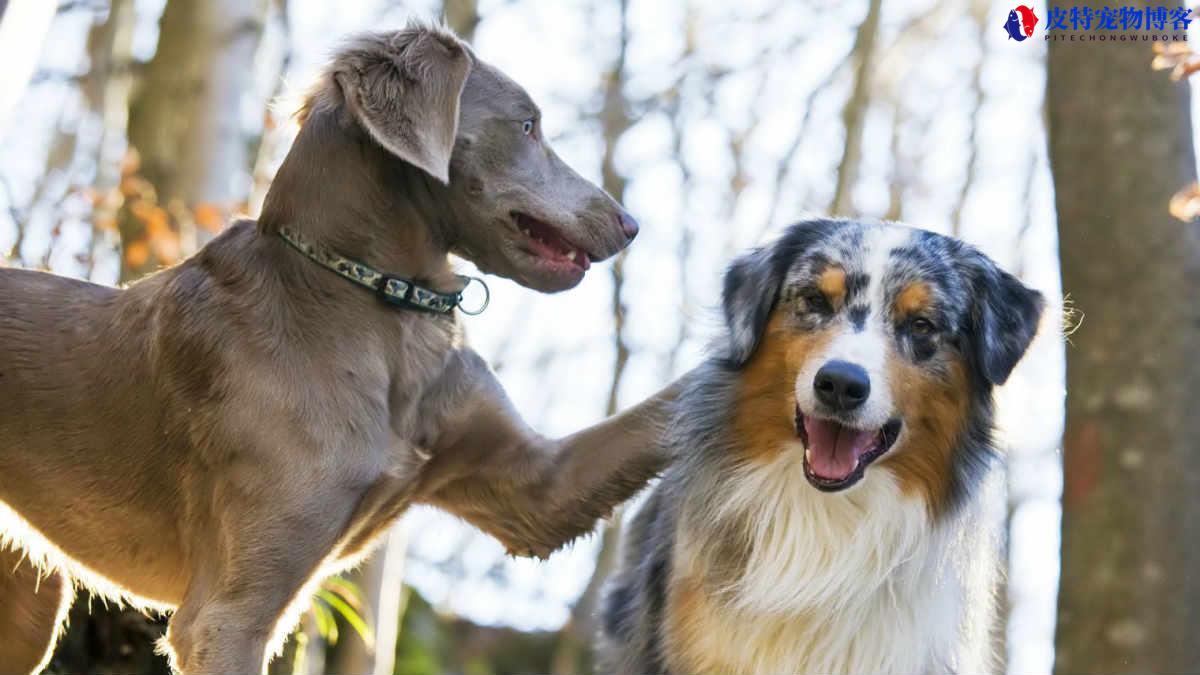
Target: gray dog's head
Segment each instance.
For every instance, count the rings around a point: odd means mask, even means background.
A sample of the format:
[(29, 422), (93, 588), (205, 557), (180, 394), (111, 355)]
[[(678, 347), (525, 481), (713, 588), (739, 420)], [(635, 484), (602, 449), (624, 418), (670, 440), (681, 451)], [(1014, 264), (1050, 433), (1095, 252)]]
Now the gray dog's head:
[(609, 195), (574, 172), (552, 151), (542, 132), (539, 109), (522, 88), (498, 70), (480, 61), (463, 42), (441, 26), (415, 24), (396, 32), (369, 34), (357, 37), (337, 55), (330, 72), (346, 107), (368, 136), (400, 160), (424, 172), (425, 189), (437, 204), (437, 226), (449, 249), (470, 260), (486, 272), (502, 275), (538, 291), (555, 292), (576, 286), (592, 262), (610, 257), (627, 245), (637, 233), (637, 223)]

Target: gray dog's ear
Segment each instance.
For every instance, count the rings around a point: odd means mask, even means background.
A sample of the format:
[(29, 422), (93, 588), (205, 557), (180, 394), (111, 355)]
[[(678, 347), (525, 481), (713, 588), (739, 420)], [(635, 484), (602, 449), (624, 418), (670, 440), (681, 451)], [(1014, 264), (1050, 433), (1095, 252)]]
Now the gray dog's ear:
[(419, 168), (443, 183), (449, 182), (449, 164), (457, 131), (461, 93), (471, 68), (471, 57), (466, 46), (448, 31), (437, 27), (419, 26), (400, 31), (391, 39), (387, 54), (379, 54), (383, 58), (358, 68), (338, 71), (335, 76), (351, 111), (375, 141), (401, 159)]
[(992, 384), (1000, 385), (1004, 383), (1028, 347), (1036, 333), (1045, 302), (1041, 293), (1027, 287), (1011, 274), (1000, 269), (989, 260), (978, 264), (981, 271), (975, 282), (975, 307), (972, 313), (972, 327), (975, 359), (984, 377)]
[(767, 247), (754, 250), (736, 259), (731, 265), (724, 276), (722, 302), (729, 340), (727, 358), (728, 364), (738, 369), (746, 364), (754, 352), (764, 333), (779, 293), (781, 283), (780, 274), (773, 260), (772, 249)]

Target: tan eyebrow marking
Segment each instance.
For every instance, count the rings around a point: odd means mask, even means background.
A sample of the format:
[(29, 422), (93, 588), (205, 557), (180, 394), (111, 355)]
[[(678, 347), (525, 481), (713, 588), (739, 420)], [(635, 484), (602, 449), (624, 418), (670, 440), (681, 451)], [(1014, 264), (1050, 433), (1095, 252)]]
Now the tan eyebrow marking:
[(846, 272), (841, 266), (831, 265), (821, 272), (817, 279), (817, 287), (826, 297), (834, 310), (840, 310), (844, 303), (846, 295)]
[(930, 303), (932, 293), (928, 283), (921, 281), (917, 281), (906, 286), (897, 296), (894, 304), (897, 316), (907, 316), (927, 307)]

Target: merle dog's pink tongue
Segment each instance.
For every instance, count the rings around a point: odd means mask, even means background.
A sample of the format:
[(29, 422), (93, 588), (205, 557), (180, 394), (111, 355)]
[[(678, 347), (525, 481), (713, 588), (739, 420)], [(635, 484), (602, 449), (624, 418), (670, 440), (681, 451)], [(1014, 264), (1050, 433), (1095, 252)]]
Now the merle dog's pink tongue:
[(809, 466), (813, 473), (823, 478), (840, 479), (848, 477), (856, 468), (859, 458), (874, 445), (878, 433), (871, 431), (862, 431), (846, 427), (832, 421), (805, 417), (804, 425), (809, 441)]

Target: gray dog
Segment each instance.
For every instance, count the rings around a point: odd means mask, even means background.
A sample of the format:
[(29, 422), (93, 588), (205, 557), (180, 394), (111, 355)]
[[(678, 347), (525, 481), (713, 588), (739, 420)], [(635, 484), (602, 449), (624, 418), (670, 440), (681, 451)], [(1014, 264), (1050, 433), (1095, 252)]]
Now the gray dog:
[(666, 462), (656, 443), (676, 389), (667, 390), (620, 416), (561, 440), (544, 439), (524, 425), (484, 362), (464, 345), (454, 311), (463, 283), (449, 268), (450, 251), (533, 289), (552, 293), (576, 286), (591, 262), (616, 254), (637, 233), (637, 225), (610, 197), (559, 161), (542, 136), (538, 109), (523, 90), (441, 27), (413, 25), (399, 32), (361, 36), (338, 54), (300, 111), (301, 130), (270, 191), (259, 221), (238, 221), (191, 259), (122, 291), (26, 270), (0, 270), (0, 499), (12, 512), (0, 513), (0, 533), (52, 574), (36, 592), (32, 577), (0, 580), (0, 672), (39, 668), (46, 660), (73, 581), (142, 606), (174, 610), (164, 646), (181, 672), (257, 673), (288, 629), (312, 582), (360, 560), (380, 533), (413, 503), (434, 504), (473, 523), (521, 555), (544, 556), (584, 532), (653, 476)]

